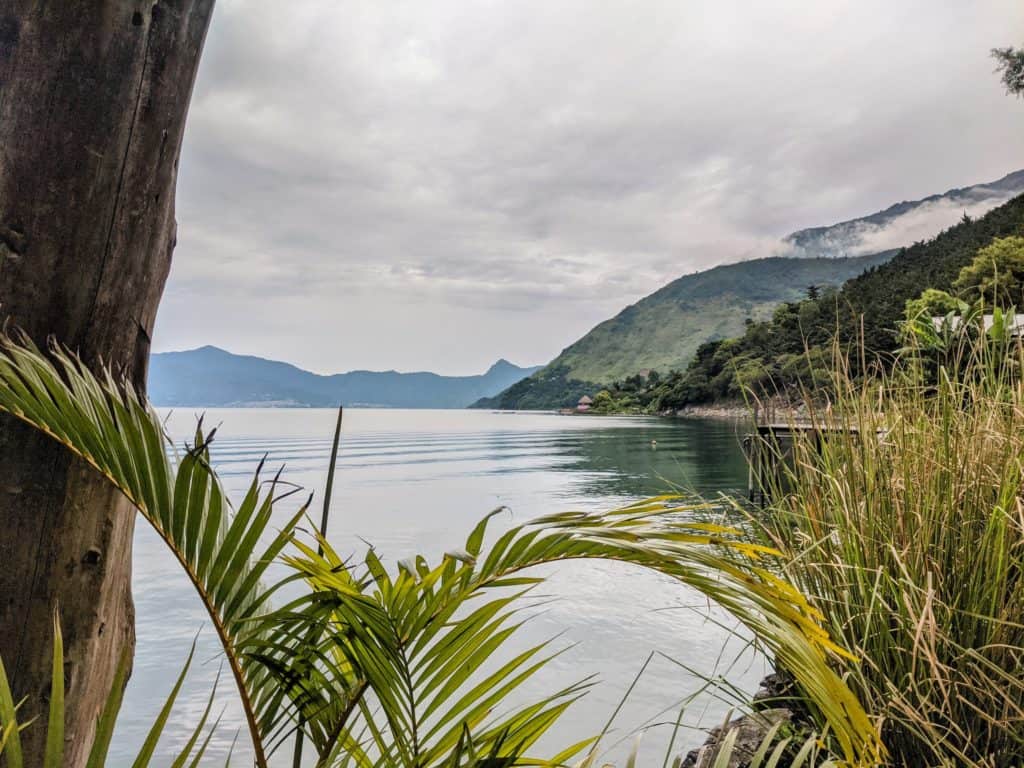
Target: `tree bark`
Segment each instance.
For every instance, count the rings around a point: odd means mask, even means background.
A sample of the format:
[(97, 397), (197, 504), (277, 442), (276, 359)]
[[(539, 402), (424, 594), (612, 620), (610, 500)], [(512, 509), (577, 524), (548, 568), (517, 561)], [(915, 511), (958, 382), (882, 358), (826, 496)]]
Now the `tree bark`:
[[(214, 0), (0, 0), (0, 318), (22, 328), (41, 346), (49, 336), (77, 351), (92, 369), (108, 365), (144, 391), (150, 336), (175, 244), (174, 196), (178, 159), (189, 100)], [(46, 704), (49, 686), (53, 607), (58, 604), (64, 634), (67, 711), (65, 767), (82, 766), (121, 651), (134, 646), (134, 616), (130, 587), (133, 511), (106, 483), (52, 442), (5, 417), (0, 420), (0, 651), (18, 699), (25, 695), (24, 716), (38, 714)], [(45, 716), (22, 733), (28, 767), (41, 764)]]

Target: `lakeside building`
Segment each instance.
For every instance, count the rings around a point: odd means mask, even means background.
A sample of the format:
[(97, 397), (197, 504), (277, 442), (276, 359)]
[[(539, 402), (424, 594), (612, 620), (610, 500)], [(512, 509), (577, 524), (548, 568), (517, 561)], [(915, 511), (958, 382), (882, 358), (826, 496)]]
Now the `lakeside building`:
[[(1006, 327), (1011, 336), (1018, 337), (1024, 337), (1024, 314), (1017, 314), (1007, 313), (1005, 319)], [(963, 320), (962, 315), (956, 315), (951, 318), (944, 316), (932, 316), (931, 321), (936, 330), (941, 330), (947, 321), (951, 322), (951, 330), (958, 331)], [(983, 314), (982, 319), (983, 330), (987, 332), (992, 329), (994, 322), (994, 314)]]

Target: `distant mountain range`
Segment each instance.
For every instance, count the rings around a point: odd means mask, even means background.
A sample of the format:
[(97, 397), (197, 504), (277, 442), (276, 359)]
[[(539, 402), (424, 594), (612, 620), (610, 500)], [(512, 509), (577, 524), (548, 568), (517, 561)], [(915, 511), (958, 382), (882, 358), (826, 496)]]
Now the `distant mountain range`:
[(801, 299), (811, 286), (838, 285), (891, 259), (904, 246), (933, 237), (967, 214), (976, 217), (1024, 192), (1024, 169), (992, 182), (955, 189), (919, 200), (901, 202), (868, 216), (828, 226), (799, 230), (782, 239), (775, 256), (720, 266), (679, 278), (606, 320), (561, 352), (550, 364), (497, 396), (480, 399), (475, 407), (511, 409), (541, 409), (572, 405), (581, 394), (593, 394), (603, 386), (649, 369), (663, 373), (685, 369), (701, 343), (741, 335), (748, 320), (766, 320), (779, 303)]
[(445, 376), (428, 372), (413, 373), (358, 371), (329, 375), (319, 375), (286, 363), (253, 356), (237, 355), (213, 346), (206, 346), (193, 350), (153, 354), (151, 358), (148, 385), (149, 398), (158, 406), (235, 407), (333, 407), (343, 403), (346, 407), (464, 408), (480, 398), (494, 395), (537, 371), (539, 367), (519, 367), (503, 359), (491, 366), (485, 374), (473, 376)]

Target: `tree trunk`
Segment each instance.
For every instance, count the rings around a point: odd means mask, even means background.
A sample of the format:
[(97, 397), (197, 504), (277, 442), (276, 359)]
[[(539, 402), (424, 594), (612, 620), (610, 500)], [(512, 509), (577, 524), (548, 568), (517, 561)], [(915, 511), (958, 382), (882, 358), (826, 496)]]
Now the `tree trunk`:
[[(183, 125), (214, 0), (0, 0), (0, 317), (25, 330), (40, 345), (50, 336), (79, 353), (94, 370), (106, 364), (144, 390), (151, 330), (175, 245), (174, 192)], [(53, 606), (58, 605), (64, 633), (67, 710), (65, 767), (81, 766), (120, 654), (134, 645), (134, 616), (130, 587), (133, 511), (101, 479), (50, 441), (5, 417), (0, 420), (0, 650), (17, 698), (27, 697), (22, 714), (38, 714), (48, 698)], [(45, 716), (22, 733), (28, 767), (41, 764)]]

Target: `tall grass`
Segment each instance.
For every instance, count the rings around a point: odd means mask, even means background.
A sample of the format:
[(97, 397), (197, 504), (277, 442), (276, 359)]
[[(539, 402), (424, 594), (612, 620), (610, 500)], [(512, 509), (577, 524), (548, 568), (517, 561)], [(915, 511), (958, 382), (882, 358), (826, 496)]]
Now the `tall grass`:
[(828, 405), (809, 397), (809, 420), (816, 428), (796, 438), (791, 462), (769, 483), (772, 500), (760, 521), (769, 540), (788, 555), (787, 574), (824, 614), (827, 629), (861, 661), (851, 666), (848, 681), (869, 712), (881, 718), (881, 732), (893, 766), (1007, 766), (1024, 764), (1024, 458), (1024, 392), (1019, 375), (1024, 361), (1020, 343), (1004, 332), (998, 312), (996, 328), (987, 334), (974, 322), (909, 334), (910, 343), (895, 363), (854, 381), (839, 356)]

